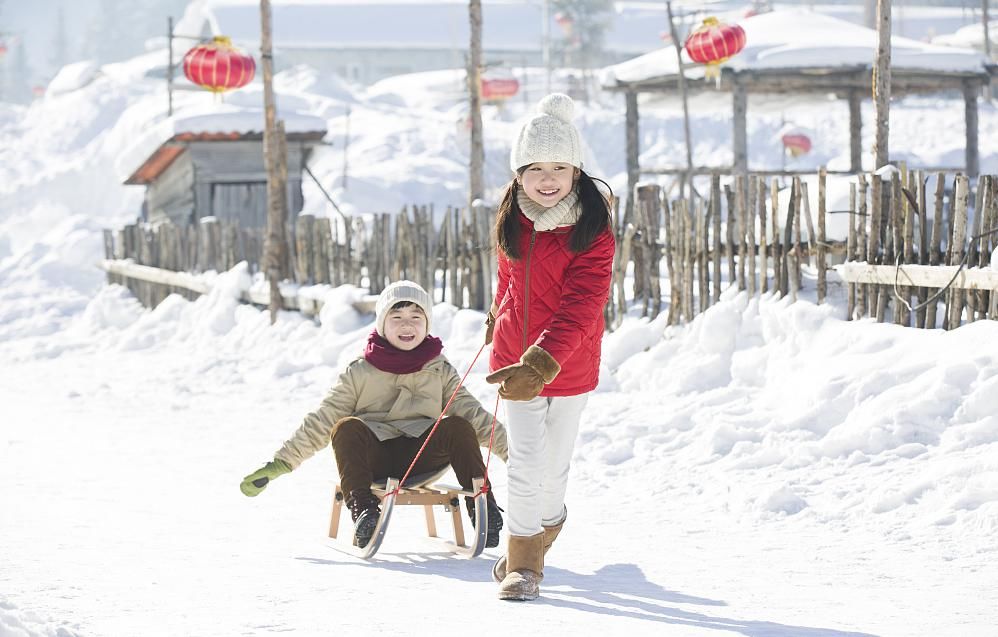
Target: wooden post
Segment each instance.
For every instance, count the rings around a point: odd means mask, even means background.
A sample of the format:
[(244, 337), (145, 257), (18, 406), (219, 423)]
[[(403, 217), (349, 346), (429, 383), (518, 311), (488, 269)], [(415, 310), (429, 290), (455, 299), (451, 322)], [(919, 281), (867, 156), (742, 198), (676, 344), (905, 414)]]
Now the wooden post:
[(979, 88), (978, 84), (966, 79), (963, 83), (963, 93), (965, 104), (965, 152), (966, 172), (968, 176), (975, 177), (979, 175), (978, 119), (978, 104), (977, 99)]
[(331, 279), (330, 275), (331, 231), (331, 220), (327, 217), (323, 217), (315, 220), (313, 239), (314, 253), (315, 257), (313, 274), (316, 284), (329, 284)]
[[(981, 214), (982, 219), (982, 236), (980, 236), (978, 249), (979, 257), (978, 267), (985, 267), (989, 266), (992, 247), (991, 247), (994, 235), (984, 235), (983, 233), (996, 227), (996, 212), (998, 212), (995, 201), (997, 185), (996, 177), (992, 175), (987, 177), (987, 192), (986, 203), (983, 207)], [(979, 309), (982, 319), (988, 318), (989, 312), (995, 292), (990, 290), (981, 290)]]
[[(856, 221), (857, 229), (856, 260), (869, 262), (867, 225), (869, 217), (869, 212), (867, 195), (868, 187), (865, 175), (861, 173), (858, 176), (859, 187), (858, 200), (858, 211)], [(860, 284), (857, 288), (856, 316), (861, 318), (867, 315), (868, 309), (868, 285)]]
[[(793, 251), (793, 221), (796, 216), (794, 209), (799, 200), (799, 196), (797, 193), (798, 181), (796, 178), (792, 181), (791, 192), (789, 197), (788, 210), (783, 230), (782, 252), (783, 258), (781, 269), (781, 275), (780, 286), (781, 294), (786, 295), (791, 289), (791, 281), (795, 278), (790, 272), (790, 268)], [(796, 301), (795, 289), (791, 299)]]
[(742, 245), (746, 247), (746, 253), (744, 258), (747, 258), (747, 273), (746, 277), (747, 289), (750, 296), (754, 295), (756, 291), (756, 261), (755, 254), (756, 250), (755, 227), (755, 219), (753, 201), (755, 198), (755, 193), (760, 190), (758, 184), (760, 178), (755, 176), (750, 179), (748, 191), (749, 195), (745, 207), (745, 238)]
[(709, 239), (711, 219), (710, 219), (711, 211), (709, 207), (709, 203), (701, 198), (696, 199), (698, 221), (700, 228), (698, 246), (698, 270), (700, 287), (699, 292), (700, 307), (701, 313), (707, 310), (711, 304), (709, 284), (710, 246)]
[[(945, 190), (945, 175), (937, 172), (933, 220), (928, 258), (929, 265), (939, 265), (942, 256), (941, 247), (943, 232), (943, 213)], [(934, 329), (937, 325), (937, 313), (938, 301), (930, 304), (926, 309), (925, 328)]]
[(801, 232), (801, 220), (802, 208), (804, 197), (803, 183), (799, 176), (794, 177), (794, 199), (792, 208), (793, 212), (792, 218), (793, 224), (793, 267), (791, 287), (791, 299), (795, 302), (802, 287), (802, 278), (801, 269), (802, 263)]
[(658, 242), (659, 228), (658, 222), (661, 196), (661, 190), (660, 186), (652, 184), (638, 187), (637, 191), (640, 216), (644, 230), (642, 236), (642, 240), (644, 244), (647, 290), (642, 315), (654, 319), (661, 310), (660, 271), (661, 247)]
[[(901, 175), (908, 172), (902, 163), (902, 169), (892, 174), (891, 184), (890, 229), (889, 235), (890, 241), (890, 250), (884, 261), (889, 265), (899, 261), (903, 263), (904, 203), (904, 197), (902, 191)], [(904, 304), (896, 297), (892, 286), (887, 297), (894, 303), (893, 322), (902, 326), (905, 318)], [(905, 295), (905, 289), (899, 286), (898, 292), (903, 298)]]
[(733, 170), (735, 175), (744, 174), (748, 171), (747, 113), (747, 90), (735, 74), (732, 78), (733, 120)]
[[(953, 230), (951, 240), (950, 260), (949, 265), (958, 265), (963, 259), (963, 253), (966, 235), (969, 187), (969, 177), (960, 174), (956, 179), (953, 213)], [(960, 326), (963, 307), (963, 292), (958, 288), (951, 288), (947, 319), (946, 329), (955, 329)]]
[[(974, 218), (970, 235), (971, 239), (967, 246), (968, 255), (967, 262), (967, 267), (987, 266), (980, 257), (979, 253), (981, 245), (981, 234), (984, 212), (990, 204), (988, 192), (990, 186), (988, 177), (979, 175), (974, 204)], [(968, 304), (968, 322), (977, 320), (977, 312), (983, 310), (986, 315), (987, 307), (983, 305), (982, 294), (980, 290), (967, 291), (965, 296)]]
[(678, 230), (674, 224), (672, 211), (670, 207), (668, 197), (663, 198), (663, 219), (665, 231), (665, 254), (670, 290), (670, 303), (667, 321), (669, 325), (674, 325), (677, 321), (678, 301), (678, 269), (676, 260), (675, 239)]
[[(925, 177), (923, 171), (917, 171), (916, 176), (916, 199), (918, 203), (916, 211), (919, 233), (918, 263), (924, 265), (928, 264), (929, 240), (929, 227), (926, 203), (926, 188)], [(925, 287), (919, 287), (917, 291), (917, 303), (919, 307), (915, 319), (915, 325), (919, 328), (925, 328), (926, 310), (924, 305), (928, 297), (929, 290)]]
[[(824, 302), (827, 290), (826, 235), (826, 167), (820, 167), (818, 177), (818, 225), (817, 248), (817, 303), (820, 304)], [(854, 190), (851, 195), (854, 197)]]
[(710, 199), (711, 217), (713, 228), (713, 281), (712, 300), (716, 303), (720, 298), (722, 276), (721, 271), (721, 199), (720, 174), (714, 173), (711, 178), (711, 190)]
[(773, 285), (777, 292), (781, 297), (786, 291), (782, 284), (783, 279), (782, 268), (783, 257), (780, 242), (779, 205), (779, 180), (773, 177), (770, 189), (772, 229), (772, 255), (774, 272)]
[(681, 200), (685, 228), (684, 237), (686, 260), (685, 268), (684, 303), (685, 311), (688, 321), (692, 321), (695, 315), (693, 299), (694, 285), (694, 273), (696, 237), (696, 229), (695, 210), (691, 208), (687, 200)]
[[(916, 263), (914, 244), (915, 208), (904, 196), (903, 209), (904, 215), (903, 224), (903, 245), (902, 262), (906, 264), (912, 264)], [(902, 314), (902, 324), (910, 327), (912, 318), (908, 307), (898, 307), (898, 312)], [(902, 296), (910, 303), (914, 289), (909, 286), (901, 287)], [(906, 181), (907, 192), (912, 192), (912, 187), (915, 180), (913, 172), (909, 171)]]
[(759, 256), (761, 260), (760, 267), (760, 290), (764, 295), (768, 290), (768, 260), (767, 227), (766, 195), (765, 180), (761, 176), (758, 183), (757, 200), (757, 213), (760, 231), (759, 232)]
[(481, 86), (482, 46), (482, 9), (481, 0), (469, 0), (470, 44), (467, 74), (467, 85), (469, 96), (469, 116), (471, 121), (470, 140), (470, 162), (469, 189), (467, 207), (469, 211), (473, 210), (477, 201), (484, 197), (484, 168), (485, 156), (483, 140), (483, 128), (481, 112)]
[(681, 54), (682, 46), (675, 24), (672, 10), (671, 1), (667, 1), (666, 6), (670, 32), (677, 58), (678, 80), (683, 109), (684, 137), (685, 145), (686, 170), (680, 183), (679, 198), (685, 198), (685, 186), (692, 178), (693, 161), (688, 98), (688, 92), (685, 74), (685, 65)]
[(626, 223), (633, 219), (634, 209), (635, 189), (639, 179), (639, 156), (640, 152), (639, 129), (639, 117), (636, 91), (626, 91), (625, 96), (625, 129), (626, 151), (627, 190), (625, 213), (624, 217)]
[(862, 172), (862, 112), (861, 108), (862, 100), (862, 93), (859, 91), (851, 91), (848, 96), (849, 116), (850, 144), (850, 171), (854, 173), (858, 173)]
[(724, 188), (727, 206), (727, 221), (726, 228), (729, 286), (737, 284), (737, 278), (735, 258), (736, 246), (735, 242), (737, 223), (737, 211), (735, 201), (735, 194), (729, 185), (725, 185)]
[[(847, 241), (846, 262), (859, 261), (857, 257), (856, 206), (857, 187), (855, 183), (851, 183), (850, 186), (848, 205), (849, 223)], [(850, 282), (847, 287), (847, 320), (854, 320), (856, 318), (856, 292), (857, 284)], [(819, 282), (819, 291), (821, 290), (821, 286)]]
[[(893, 255), (891, 249), (892, 238), (891, 223), (891, 196), (892, 192), (891, 181), (886, 184), (882, 183), (879, 195), (879, 207), (873, 213), (879, 217), (878, 235), (878, 241), (881, 248), (879, 258), (881, 264), (888, 264), (892, 262)], [(876, 291), (876, 315), (878, 322), (884, 322), (888, 303), (890, 297), (884, 285), (878, 285)]]
[(740, 174), (735, 177), (735, 186), (737, 230), (735, 237), (735, 243), (738, 248), (738, 289), (744, 291), (747, 287), (747, 278), (746, 274), (747, 258), (746, 224), (747, 226), (746, 202), (747, 178), (745, 174)]
[(889, 106), (891, 90), (891, 7), (890, 0), (877, 0), (877, 47), (873, 75), (873, 94), (875, 107), (876, 133), (874, 149), (874, 171), (887, 164), (889, 160), (888, 140), (889, 126)]
[(296, 267), (295, 271), (297, 282), (302, 285), (310, 285), (314, 283), (313, 259), (314, 241), (314, 217), (310, 215), (300, 215), (297, 220), (295, 228), (296, 254)]
[[(279, 283), (285, 273), (285, 264), (288, 252), (285, 230), (287, 214), (286, 180), (281, 180), (281, 172), (286, 173), (286, 156), (280, 157), (280, 144), (278, 136), (283, 136), (283, 126), (276, 121), (276, 105), (273, 87), (273, 62), (271, 38), (271, 13), (270, 0), (260, 0), (261, 28), (261, 54), (264, 101), (264, 161), (267, 171), (267, 198), (268, 202), (267, 235), (265, 246), (264, 270), (269, 282), (270, 297), (269, 306), (271, 324), (276, 322), (277, 314), (282, 305), (282, 297), (279, 290)], [(285, 166), (282, 172), (281, 163)]]
[[(801, 212), (807, 227), (807, 236), (806, 249), (804, 252), (804, 259), (810, 267), (811, 261), (811, 253), (814, 248), (815, 240), (815, 229), (810, 207), (809, 191), (807, 183), (802, 180), (801, 187), (802, 207)], [(797, 242), (800, 243), (799, 237)]]

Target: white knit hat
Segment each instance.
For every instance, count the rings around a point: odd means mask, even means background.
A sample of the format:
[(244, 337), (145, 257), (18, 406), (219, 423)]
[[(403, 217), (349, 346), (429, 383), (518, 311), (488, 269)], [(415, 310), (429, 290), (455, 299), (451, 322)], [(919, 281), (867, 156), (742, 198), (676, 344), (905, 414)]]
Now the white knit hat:
[(541, 99), (537, 106), (537, 112), (522, 128), (513, 143), (510, 158), (510, 167), (514, 171), (521, 167), (537, 162), (562, 162), (581, 168), (582, 164), (582, 152), (579, 134), (572, 122), (574, 103), (572, 99), (566, 95), (554, 92)]
[(376, 317), (376, 328), (379, 335), (384, 336), (384, 327), (387, 314), (394, 305), (400, 302), (410, 302), (419, 306), (423, 311), (426, 317), (426, 329), (428, 335), (430, 330), (433, 303), (429, 294), (418, 284), (411, 281), (403, 280), (391, 284), (385, 288), (379, 296), (375, 305)]

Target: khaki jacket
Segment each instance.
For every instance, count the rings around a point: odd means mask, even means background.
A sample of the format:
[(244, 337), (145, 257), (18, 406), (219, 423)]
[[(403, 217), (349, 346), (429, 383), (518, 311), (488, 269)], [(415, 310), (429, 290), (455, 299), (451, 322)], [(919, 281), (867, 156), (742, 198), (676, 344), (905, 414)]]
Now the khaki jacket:
[[(396, 374), (379, 370), (363, 358), (353, 361), (341, 375), (318, 409), (306, 415), (300, 427), (274, 456), (294, 468), (330, 444), (332, 428), (341, 419), (352, 416), (362, 419), (381, 441), (404, 436), (417, 438), (433, 425), (461, 381), (460, 374), (441, 354), (429, 361), (420, 371), (408, 374)], [(481, 446), (488, 448), (492, 425), (492, 414), (484, 409), (477, 399), (462, 386), (448, 409), (447, 416), (459, 416), (469, 421), (474, 428)], [(505, 428), (497, 420), (492, 452), (505, 462), (507, 458), (507, 441)]]

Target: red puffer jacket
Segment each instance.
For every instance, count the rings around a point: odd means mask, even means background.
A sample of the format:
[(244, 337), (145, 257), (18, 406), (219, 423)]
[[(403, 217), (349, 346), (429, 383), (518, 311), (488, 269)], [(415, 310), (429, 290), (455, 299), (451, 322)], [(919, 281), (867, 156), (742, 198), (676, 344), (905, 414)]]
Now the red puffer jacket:
[(491, 371), (517, 362), (529, 345), (536, 344), (550, 354), (561, 366), (560, 374), (539, 394), (546, 397), (578, 395), (593, 390), (597, 385), (604, 323), (603, 312), (610, 290), (615, 239), (609, 229), (598, 235), (587, 251), (575, 254), (569, 249), (570, 227), (543, 232), (534, 231), (532, 222), (521, 213), (520, 259), (514, 261), (498, 251), (498, 285), (495, 300), (497, 308), (490, 362)]

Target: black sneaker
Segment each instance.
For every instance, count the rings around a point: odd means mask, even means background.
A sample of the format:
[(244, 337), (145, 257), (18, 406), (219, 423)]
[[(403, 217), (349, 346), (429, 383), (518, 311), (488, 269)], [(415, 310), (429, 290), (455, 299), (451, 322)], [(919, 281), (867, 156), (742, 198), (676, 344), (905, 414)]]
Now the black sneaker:
[(354, 540), (357, 547), (365, 548), (373, 536), (380, 517), (380, 500), (368, 490), (355, 490), (351, 494), (348, 504), (351, 512), (351, 517), (355, 523), (354, 532)]
[(380, 517), (380, 511), (377, 507), (361, 513), (355, 524), (354, 533), (354, 538), (356, 546), (363, 548), (367, 546), (373, 536)]
[[(496, 503), (490, 492), (487, 496), (487, 521), (486, 548), (493, 548), (499, 545), (501, 531), (503, 527), (502, 511)], [(474, 499), (469, 497), (465, 497), (466, 507), (473, 526), (475, 526), (475, 518)]]

